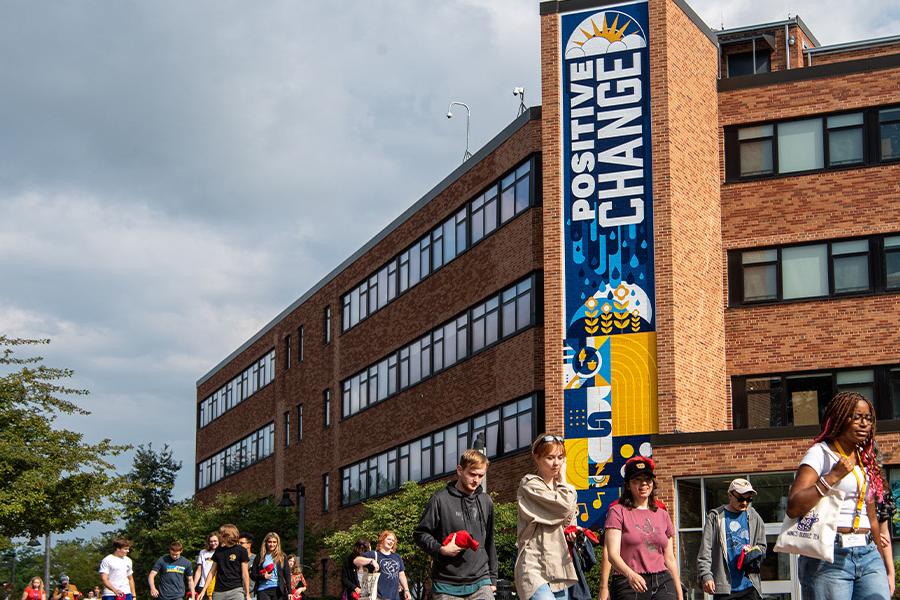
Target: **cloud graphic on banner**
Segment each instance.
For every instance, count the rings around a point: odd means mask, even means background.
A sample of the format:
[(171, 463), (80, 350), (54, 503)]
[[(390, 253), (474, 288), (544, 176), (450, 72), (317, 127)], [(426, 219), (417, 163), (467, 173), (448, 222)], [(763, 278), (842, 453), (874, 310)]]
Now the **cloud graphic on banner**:
[(646, 47), (646, 37), (636, 22), (626, 14), (616, 11), (607, 11), (587, 18), (579, 25), (570, 37), (567, 43), (565, 53), (566, 59), (571, 59), (589, 56), (596, 56), (633, 49), (638, 49)]

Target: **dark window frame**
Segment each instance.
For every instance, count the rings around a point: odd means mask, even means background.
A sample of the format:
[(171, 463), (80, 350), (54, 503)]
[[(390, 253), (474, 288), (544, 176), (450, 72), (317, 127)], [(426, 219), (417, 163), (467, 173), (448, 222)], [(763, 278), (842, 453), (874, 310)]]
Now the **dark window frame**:
[(296, 408), (297, 412), (297, 436), (296, 441), (300, 443), (303, 439), (303, 403), (298, 403)]
[(304, 356), (305, 344), (304, 335), (305, 333), (303, 324), (297, 328), (298, 344), (298, 358), (297, 362), (301, 364), (304, 360)]
[[(900, 286), (893, 288), (887, 287), (887, 256), (888, 252), (883, 243), (885, 238), (898, 236), (900, 233), (885, 233), (875, 235), (846, 238), (833, 238), (786, 245), (734, 249), (728, 250), (728, 308), (735, 308), (823, 300), (862, 296), (889, 294), (900, 291)], [(782, 249), (825, 245), (827, 254), (828, 293), (824, 295), (784, 299), (783, 294)], [(863, 240), (868, 241), (868, 277), (869, 287), (865, 290), (835, 291), (835, 256), (833, 252), (833, 244)], [(776, 250), (776, 281), (777, 293), (775, 299), (744, 300), (744, 266), (742, 262), (743, 252)], [(862, 252), (836, 255), (840, 257), (861, 256)], [(900, 252), (899, 247), (889, 253)], [(771, 264), (767, 262), (755, 264)]]
[(876, 128), (877, 136), (875, 136), (874, 141), (876, 148), (876, 155), (880, 163), (891, 163), (900, 161), (900, 152), (899, 150), (897, 156), (885, 158), (882, 156), (881, 143), (881, 128), (885, 123), (889, 124), (900, 123), (900, 112), (898, 116), (890, 120), (882, 121), (880, 117), (880, 113), (887, 110), (900, 109), (900, 105), (889, 105), (879, 107), (876, 114), (872, 117), (876, 124)]
[(283, 411), (283, 447), (289, 447), (291, 442), (290, 429), (290, 423), (291, 411)]
[(322, 473), (322, 512), (327, 514), (330, 510), (330, 473)]
[(332, 313), (330, 304), (324, 307), (323, 314), (323, 328), (324, 332), (323, 339), (324, 340), (323, 345), (329, 345), (332, 340)]
[(331, 425), (331, 414), (332, 406), (331, 389), (326, 387), (323, 391), (323, 428), (328, 429)]
[[(886, 159), (881, 157), (880, 144), (881, 126), (879, 115), (881, 111), (900, 108), (900, 105), (881, 105), (806, 115), (800, 115), (779, 119), (729, 125), (724, 128), (725, 152), (725, 184), (740, 183), (756, 180), (798, 176), (829, 171), (837, 171), (882, 165), (900, 161), (900, 156)], [(820, 119), (822, 128), (823, 158), (823, 167), (799, 171), (779, 172), (778, 157), (778, 126), (783, 123)], [(830, 157), (827, 118), (845, 115), (863, 113), (863, 160), (859, 162), (830, 165)], [(771, 141), (772, 147), (772, 172), (747, 175), (740, 175), (740, 143), (737, 132), (741, 129), (766, 125), (773, 125)], [(859, 127), (858, 125), (832, 129), (837, 130)], [(751, 141), (770, 138), (755, 138)]]

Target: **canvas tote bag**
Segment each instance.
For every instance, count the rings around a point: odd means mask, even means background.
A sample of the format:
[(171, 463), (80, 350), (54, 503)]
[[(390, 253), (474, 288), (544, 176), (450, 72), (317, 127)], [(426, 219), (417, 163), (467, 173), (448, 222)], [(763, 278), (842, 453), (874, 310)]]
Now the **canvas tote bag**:
[(380, 572), (376, 572), (370, 573), (364, 570), (360, 575), (360, 600), (376, 600), (377, 598), (378, 583)]
[(774, 548), (776, 552), (796, 554), (833, 563), (834, 546), (837, 530), (837, 525), (841, 504), (844, 499), (844, 492), (834, 489), (825, 496), (806, 514), (798, 518), (785, 517)]

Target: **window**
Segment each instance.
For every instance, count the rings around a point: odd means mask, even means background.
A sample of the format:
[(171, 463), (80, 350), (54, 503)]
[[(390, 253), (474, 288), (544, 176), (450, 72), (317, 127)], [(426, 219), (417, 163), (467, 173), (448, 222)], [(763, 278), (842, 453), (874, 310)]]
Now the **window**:
[(879, 152), (881, 160), (892, 160), (900, 158), (900, 107), (896, 107), (879, 111)]
[(247, 468), (271, 455), (274, 449), (274, 437), (275, 423), (272, 422), (197, 464), (197, 489), (203, 489), (222, 479), (227, 476)]
[(841, 391), (857, 392), (873, 402), (879, 419), (900, 418), (900, 369), (897, 365), (821, 371), (814, 372), (732, 377), (733, 425), (735, 429), (781, 427), (820, 424), (826, 405), (835, 394)]
[(886, 290), (895, 290), (900, 289), (900, 236), (892, 236), (884, 238), (884, 252), (885, 274)]
[(201, 429), (260, 389), (266, 386), (274, 380), (275, 360), (275, 353), (274, 348), (239, 374), (201, 402), (198, 409), (199, 426)]
[(302, 441), (303, 437), (303, 403), (297, 405), (297, 442)]
[(532, 159), (528, 159), (511, 171), (411, 245), (401, 253), (342, 296), (341, 303), (342, 331), (348, 330), (396, 298), (399, 293), (403, 293), (465, 252), (468, 248), (532, 205)]
[(292, 340), (290, 334), (284, 338), (284, 360), (283, 369), (285, 370), (290, 369), (291, 363)]
[(298, 362), (303, 362), (304, 358), (304, 327), (300, 326), (297, 333), (298, 339)]
[(863, 150), (863, 113), (852, 113), (828, 117), (826, 121), (827, 125), (829, 166), (838, 166), (859, 163), (863, 162), (864, 157)]
[[(348, 417), (451, 366), (485, 347), (534, 324), (536, 320), (533, 292), (536, 277), (530, 275), (446, 323), (442, 324), (415, 341), (402, 347), (385, 358), (341, 382), (341, 416)], [(470, 330), (473, 341), (471, 350), (468, 345)]]
[[(529, 448), (535, 427), (535, 419), (538, 412), (538, 397), (528, 396), (469, 418), (348, 466), (341, 468), (341, 505), (347, 505), (395, 491), (406, 481), (421, 481), (443, 476), (454, 471), (460, 455), (467, 449), (473, 447), (477, 435), (485, 435), (485, 452), (491, 458), (505, 455)], [(503, 424), (501, 428), (501, 412)]]
[(330, 508), (330, 473), (326, 473), (322, 475), (322, 495), (322, 512), (325, 513), (329, 512)]
[(323, 392), (323, 426), (326, 428), (330, 427), (331, 421), (331, 390), (326, 388)]
[(773, 124), (751, 127), (745, 127), (738, 130), (738, 134), (740, 158), (740, 176), (746, 177), (773, 173)]
[(753, 74), (770, 72), (771, 50), (756, 50), (755, 52), (751, 50), (746, 52), (738, 52), (727, 55), (728, 77), (734, 77)]
[(289, 410), (283, 413), (283, 432), (284, 446), (287, 447), (290, 445), (291, 436), (290, 433), (290, 418), (291, 414)]
[(324, 343), (328, 345), (331, 341), (332, 315), (330, 306), (326, 306), (324, 309)]
[(900, 289), (900, 236), (893, 235), (755, 250), (729, 251), (729, 296), (731, 306), (745, 304), (855, 294), (882, 293)]
[(328, 596), (329, 564), (329, 558), (321, 558), (320, 563), (322, 576), (321, 593), (320, 595), (323, 597)]
[(725, 128), (726, 177), (728, 181), (782, 174), (806, 173), (811, 171), (862, 166), (900, 159), (900, 107), (873, 108), (847, 113), (841, 113), (744, 126), (729, 126)]

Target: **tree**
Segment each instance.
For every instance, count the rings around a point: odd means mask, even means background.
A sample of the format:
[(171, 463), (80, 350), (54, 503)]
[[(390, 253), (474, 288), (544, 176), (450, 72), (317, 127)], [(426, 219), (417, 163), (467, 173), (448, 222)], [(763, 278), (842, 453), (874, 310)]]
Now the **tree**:
[(61, 396), (79, 396), (87, 394), (86, 390), (67, 387), (63, 382), (74, 374), (71, 370), (45, 366), (40, 356), (16, 356), (17, 348), (47, 344), (49, 340), (16, 339), (0, 335), (0, 367), (4, 372), (0, 377), (0, 535), (9, 537), (39, 535), (70, 530), (86, 522), (98, 520), (111, 524), (117, 512), (104, 503), (109, 491), (122, 484), (108, 460), (128, 447), (115, 445), (107, 438), (93, 445), (85, 442), (81, 433), (53, 427), (57, 415), (84, 415), (88, 412)]
[[(432, 494), (445, 486), (446, 482), (437, 482), (425, 485), (410, 481), (404, 484), (399, 492), (364, 504), (365, 510), (363, 517), (347, 529), (334, 532), (324, 538), (324, 544), (332, 558), (339, 564), (351, 551), (356, 539), (363, 538), (374, 541), (383, 530), (391, 530), (398, 536), (398, 552), (403, 560), (412, 595), (418, 600), (424, 597), (425, 584), (430, 578), (431, 558), (414, 544), (412, 535)], [(494, 503), (495, 542), (498, 558), (499, 575), (511, 579), (515, 548), (517, 508), (515, 503)]]
[(166, 511), (173, 505), (172, 494), (175, 481), (182, 465), (181, 461), (176, 461), (171, 450), (166, 443), (160, 452), (153, 451), (152, 443), (147, 446), (139, 445), (136, 450), (131, 471), (126, 475), (127, 489), (122, 500), (126, 522), (126, 534), (155, 526)]

